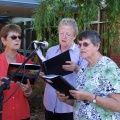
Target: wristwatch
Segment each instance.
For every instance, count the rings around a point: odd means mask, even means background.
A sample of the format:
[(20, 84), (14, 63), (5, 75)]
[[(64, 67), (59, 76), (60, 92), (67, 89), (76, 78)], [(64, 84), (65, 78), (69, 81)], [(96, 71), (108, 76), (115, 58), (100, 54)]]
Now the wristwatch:
[(92, 102), (95, 103), (97, 102), (96, 97), (97, 99), (97, 95), (96, 94)]

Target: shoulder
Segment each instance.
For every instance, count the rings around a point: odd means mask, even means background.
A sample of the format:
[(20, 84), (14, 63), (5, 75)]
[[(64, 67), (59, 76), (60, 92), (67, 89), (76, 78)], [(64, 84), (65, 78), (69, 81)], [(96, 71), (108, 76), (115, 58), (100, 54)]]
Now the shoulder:
[(52, 52), (50, 51), (54, 52), (58, 50), (59, 49), (59, 45), (56, 45), (51, 47), (46, 51), (48, 52)]
[(116, 63), (110, 58), (106, 56), (103, 56), (100, 61), (101, 64), (106, 65), (111, 65), (109, 67), (112, 65), (116, 67), (118, 67)]
[(107, 76), (111, 77), (110, 78), (110, 80), (113, 76), (114, 77), (118, 76), (118, 73), (120, 77), (120, 70), (116, 63), (111, 59), (109, 57), (103, 56), (100, 61), (98, 65), (98, 70), (100, 67), (101, 72), (105, 75), (104, 76), (108, 77)]
[(59, 45), (55, 45), (57, 46), (53, 46), (48, 49), (46, 53), (46, 57), (49, 58), (54, 57), (59, 50)]
[(6, 59), (4, 53), (4, 52), (0, 54), (0, 60), (4, 60), (3, 61)]

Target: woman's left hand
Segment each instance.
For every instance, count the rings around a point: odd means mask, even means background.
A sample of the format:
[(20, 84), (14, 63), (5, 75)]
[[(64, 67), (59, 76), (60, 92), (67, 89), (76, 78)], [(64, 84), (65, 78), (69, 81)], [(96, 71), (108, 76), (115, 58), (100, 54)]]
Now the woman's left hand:
[(29, 79), (27, 79), (27, 84), (25, 84), (21, 83), (22, 90), (24, 91), (24, 95), (27, 97), (31, 95), (32, 94), (32, 90)]
[(78, 72), (80, 68), (79, 69), (78, 65), (71, 61), (66, 61), (67, 65), (62, 65), (62, 68), (67, 71), (73, 71)]
[[(75, 99), (80, 100), (89, 100), (89, 96), (90, 98), (92, 94), (88, 92), (81, 89), (77, 89), (79, 90), (69, 90), (70, 93)], [(93, 95), (93, 97), (94, 97), (94, 96)]]

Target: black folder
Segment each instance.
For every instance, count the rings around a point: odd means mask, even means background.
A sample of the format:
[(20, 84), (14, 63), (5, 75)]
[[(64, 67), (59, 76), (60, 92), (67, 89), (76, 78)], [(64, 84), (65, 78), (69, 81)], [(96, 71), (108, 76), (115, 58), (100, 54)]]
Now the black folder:
[[(17, 73), (13, 79), (14, 82), (18, 82), (17, 81), (21, 82), (25, 84), (27, 84), (27, 79), (29, 79), (31, 85), (34, 85), (37, 78), (41, 69), (40, 65), (30, 64), (25, 64), (25, 66)], [(7, 77), (8, 76), (9, 77), (13, 75), (14, 72), (15, 74), (15, 72), (22, 63), (10, 63), (8, 67)], [(22, 78), (24, 77), (24, 79)], [(23, 82), (22, 80), (23, 79)]]
[(69, 90), (76, 90), (72, 85), (65, 80), (62, 76), (58, 75), (45, 75), (41, 77), (43, 78), (41, 79), (43, 79), (55, 89), (60, 92), (66, 95), (67, 96), (69, 96), (69, 99), (74, 99), (73, 96), (70, 95)]
[(71, 73), (74, 71), (65, 71), (62, 67), (62, 65), (66, 65), (65, 61), (66, 62), (67, 61), (71, 61), (69, 50), (66, 51), (52, 58), (47, 60), (42, 63), (42, 68), (45, 74), (48, 75), (50, 74), (61, 75), (63, 76)]

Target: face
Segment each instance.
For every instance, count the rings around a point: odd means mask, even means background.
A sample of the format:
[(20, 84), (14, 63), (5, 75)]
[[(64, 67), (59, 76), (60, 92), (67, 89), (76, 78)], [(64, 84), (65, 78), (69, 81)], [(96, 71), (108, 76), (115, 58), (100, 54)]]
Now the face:
[(99, 49), (100, 45), (98, 42), (96, 45), (93, 45), (90, 39), (83, 39), (82, 41), (78, 41), (78, 45), (79, 45), (82, 58), (83, 58), (89, 61), (91, 58), (95, 56), (95, 53), (97, 53)]
[(5, 38), (1, 37), (3, 38), (1, 38), (3, 45), (4, 43), (5, 49), (12, 50), (17, 50), (15, 51), (19, 50), (21, 43), (21, 35), (19, 33), (13, 32), (9, 32), (7, 37)]
[(76, 35), (74, 35), (74, 30), (72, 26), (64, 25), (63, 25), (59, 27), (59, 42), (61, 45), (61, 47), (65, 47), (69, 48), (76, 37)]

